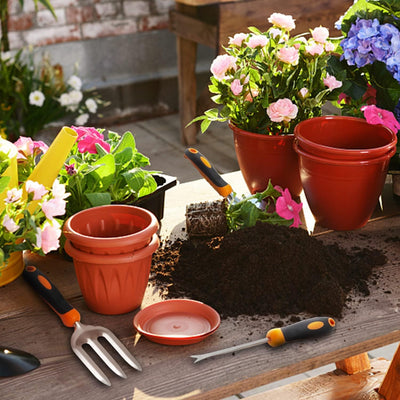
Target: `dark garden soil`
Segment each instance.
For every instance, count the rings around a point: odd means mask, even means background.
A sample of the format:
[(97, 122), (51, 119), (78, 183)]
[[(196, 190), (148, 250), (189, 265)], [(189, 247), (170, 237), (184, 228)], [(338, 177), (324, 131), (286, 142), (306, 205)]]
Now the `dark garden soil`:
[(233, 317), (240, 315), (261, 315), (278, 314), (283, 317), (304, 312), (315, 315), (325, 315), (340, 318), (351, 293), (357, 293), (361, 296), (369, 296), (368, 281), (375, 266), (386, 264), (386, 257), (381, 251), (369, 248), (358, 248), (346, 251), (335, 244), (327, 245), (315, 237), (310, 237), (305, 230), (272, 225), (259, 222), (255, 227), (248, 228), (210, 239), (180, 239), (164, 242), (154, 256), (150, 282), (159, 288), (164, 298), (173, 298), (186, 297), (204, 302), (217, 310), (222, 318)]

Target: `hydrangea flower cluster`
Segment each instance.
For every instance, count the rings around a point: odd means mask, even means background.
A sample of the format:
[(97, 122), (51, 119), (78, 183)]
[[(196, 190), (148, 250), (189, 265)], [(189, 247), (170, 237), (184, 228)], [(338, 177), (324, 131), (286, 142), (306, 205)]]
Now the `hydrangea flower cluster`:
[(357, 18), (356, 22), (352, 24), (350, 29), (346, 38), (342, 40), (340, 44), (343, 50), (343, 54), (341, 58), (346, 60), (349, 65), (355, 65), (360, 68), (368, 64), (373, 64), (376, 60), (386, 64), (386, 68), (390, 71), (395, 79), (400, 82), (400, 31), (393, 25), (389, 23), (381, 24), (377, 18), (371, 19), (365, 19)]
[(212, 75), (209, 90), (216, 95), (212, 98), (215, 103), (223, 106), (220, 111), (216, 108), (206, 111), (204, 115), (195, 118), (192, 122), (201, 120), (202, 133), (206, 130), (212, 121), (223, 122), (229, 120), (239, 128), (256, 133), (274, 135), (293, 133), (294, 126), (299, 122), (308, 118), (321, 115), (321, 107), (326, 100), (338, 98), (338, 89), (343, 83), (326, 72), (327, 60), (336, 48), (337, 42), (329, 39), (329, 29), (320, 26), (307, 33), (291, 37), (291, 32), (296, 26), (292, 16), (274, 12), (268, 19), (272, 26), (264, 33), (255, 28), (249, 28), (250, 33), (238, 33), (229, 39), (229, 45), (226, 49), (226, 53), (216, 57), (211, 66)]

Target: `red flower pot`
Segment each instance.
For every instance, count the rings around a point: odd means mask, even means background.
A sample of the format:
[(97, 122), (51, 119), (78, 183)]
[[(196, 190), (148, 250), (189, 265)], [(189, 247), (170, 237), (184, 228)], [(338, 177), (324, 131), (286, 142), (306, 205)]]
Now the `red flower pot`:
[(284, 188), (288, 188), (292, 196), (296, 197), (299, 196), (302, 190), (298, 164), (298, 157), (293, 148), (294, 135), (271, 136), (244, 131), (230, 123), (229, 127), (233, 130), (235, 148), (236, 154), (241, 172), (246, 183), (249, 189), (252, 194), (265, 190), (270, 179), (273, 185), (278, 185)]
[(397, 142), (396, 135), (388, 128), (382, 125), (370, 125), (365, 119), (343, 116), (323, 116), (309, 119), (301, 122), (295, 127), (294, 132), (295, 139), (303, 150), (309, 153), (322, 157), (347, 160), (363, 160), (372, 159), (386, 154), (395, 147)]
[(300, 175), (305, 195), (310, 208), (316, 220), (320, 225), (330, 229), (339, 230), (354, 230), (365, 225), (375, 209), (385, 181), (390, 159), (396, 151), (395, 147), (387, 153), (378, 157), (365, 160), (359, 159), (359, 155), (353, 160), (334, 159), (316, 155), (305, 151), (299, 143), (294, 143), (294, 149), (299, 154)]
[(104, 206), (95, 207), (83, 210), (71, 216), (64, 224), (63, 230), (64, 236), (73, 243), (74, 247), (83, 251), (96, 254), (111, 254), (128, 253), (145, 247), (150, 241), (154, 233), (156, 233), (159, 227), (159, 223), (153, 213), (143, 208), (129, 205), (119, 205), (113, 204)]
[(92, 311), (103, 314), (123, 314), (134, 310), (141, 305), (148, 282), (152, 259), (152, 255), (157, 249), (159, 245), (159, 240), (158, 235), (154, 234), (149, 244), (142, 248), (133, 252), (122, 254), (113, 254), (109, 255), (88, 253), (74, 247), (70, 240), (67, 240), (65, 244), (65, 250), (73, 259), (75, 269), (79, 285), (86, 303)]

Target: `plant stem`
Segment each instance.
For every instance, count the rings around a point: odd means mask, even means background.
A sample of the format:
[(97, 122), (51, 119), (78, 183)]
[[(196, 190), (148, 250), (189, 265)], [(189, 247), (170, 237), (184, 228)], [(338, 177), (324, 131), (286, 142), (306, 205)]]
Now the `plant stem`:
[(5, 52), (10, 50), (9, 44), (8, 31), (8, 22), (9, 18), (8, 7), (8, 0), (0, 0), (0, 16), (1, 32), (0, 51)]

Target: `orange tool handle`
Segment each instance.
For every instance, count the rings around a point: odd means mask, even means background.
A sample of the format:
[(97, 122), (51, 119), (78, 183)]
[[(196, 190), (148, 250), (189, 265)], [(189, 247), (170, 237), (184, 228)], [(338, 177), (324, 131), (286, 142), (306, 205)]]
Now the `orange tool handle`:
[(68, 303), (59, 291), (45, 275), (34, 266), (26, 266), (23, 272), (23, 275), (25, 279), (40, 295), (44, 300), (56, 313), (60, 318), (64, 325), (68, 327), (74, 327), (75, 322), (80, 322), (80, 313)]
[(335, 326), (335, 320), (329, 317), (316, 317), (308, 319), (280, 328), (275, 328), (268, 331), (266, 336), (268, 340), (268, 344), (273, 347), (279, 346), (289, 341), (308, 338), (322, 335), (331, 332)]
[(189, 159), (198, 170), (200, 173), (220, 195), (226, 198), (233, 191), (231, 186), (227, 183), (215, 169), (211, 164), (208, 159), (197, 150), (193, 148), (187, 148), (184, 153), (185, 158)]

